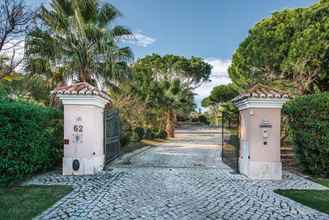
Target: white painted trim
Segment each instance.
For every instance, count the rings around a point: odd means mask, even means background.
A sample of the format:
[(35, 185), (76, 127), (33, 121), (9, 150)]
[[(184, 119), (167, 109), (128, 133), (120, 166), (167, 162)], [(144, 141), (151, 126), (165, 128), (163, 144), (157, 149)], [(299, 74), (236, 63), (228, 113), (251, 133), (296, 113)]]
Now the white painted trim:
[(235, 103), (235, 104), (241, 112), (241, 110), (243, 110), (251, 108), (277, 108), (281, 109), (284, 103), (285, 103), (290, 99), (286, 98), (279, 98), (281, 99), (275, 98), (262, 98), (248, 97), (250, 98), (243, 99)]
[(99, 96), (95, 95), (68, 95), (62, 94), (57, 96), (62, 100), (63, 105), (85, 105), (94, 106), (102, 108), (106, 107), (105, 106), (109, 101)]

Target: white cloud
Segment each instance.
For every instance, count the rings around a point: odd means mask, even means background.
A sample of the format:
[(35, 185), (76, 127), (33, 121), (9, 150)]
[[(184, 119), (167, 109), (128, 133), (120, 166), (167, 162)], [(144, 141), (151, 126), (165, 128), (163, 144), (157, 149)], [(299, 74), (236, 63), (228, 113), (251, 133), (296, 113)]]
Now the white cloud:
[(135, 45), (141, 47), (146, 47), (156, 42), (156, 39), (149, 36), (148, 36), (140, 31), (136, 32), (134, 32), (132, 37), (127, 38), (123, 39), (123, 42)]
[(211, 81), (203, 84), (201, 87), (197, 88), (194, 92), (197, 94), (195, 98), (196, 99), (196, 103), (200, 108), (202, 99), (210, 95), (211, 91), (216, 86), (225, 84), (229, 84), (231, 81), (228, 74), (228, 69), (231, 63), (231, 60), (225, 60), (213, 58), (209, 58), (204, 61), (208, 63), (213, 66), (212, 72), (210, 78)]

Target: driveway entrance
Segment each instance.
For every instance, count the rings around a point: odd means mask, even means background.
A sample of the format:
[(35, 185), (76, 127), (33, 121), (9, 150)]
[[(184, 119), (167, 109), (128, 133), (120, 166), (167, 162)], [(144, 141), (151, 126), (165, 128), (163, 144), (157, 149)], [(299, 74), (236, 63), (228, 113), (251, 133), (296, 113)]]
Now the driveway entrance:
[(188, 128), (186, 129), (181, 129), (176, 131), (176, 138), (159, 144), (157, 147), (147, 148), (147, 151), (142, 151), (142, 153), (133, 154), (118, 161), (114, 166), (117, 167), (125, 167), (128, 163), (130, 168), (153, 168), (198, 168), (228, 168), (221, 163), (221, 153), (219, 135), (218, 129), (196, 128)]
[(38, 219), (162, 219), (175, 220), (190, 219), (195, 220), (210, 219), (329, 219), (329, 216), (304, 206), (274, 193), (272, 189), (283, 188), (294, 188), (303, 189), (307, 188), (324, 189), (324, 187), (292, 174), (284, 173), (284, 179), (280, 181), (260, 181), (250, 180), (241, 175), (231, 175), (232, 169), (220, 161), (219, 136), (219, 131), (215, 129), (199, 128), (191, 128), (178, 130), (175, 138), (160, 144), (156, 147), (146, 148), (125, 157), (95, 176), (63, 176), (58, 173), (53, 173), (35, 178), (31, 183), (38, 184), (70, 184), (74, 186), (75, 190), (60, 201), (53, 207), (41, 215)]

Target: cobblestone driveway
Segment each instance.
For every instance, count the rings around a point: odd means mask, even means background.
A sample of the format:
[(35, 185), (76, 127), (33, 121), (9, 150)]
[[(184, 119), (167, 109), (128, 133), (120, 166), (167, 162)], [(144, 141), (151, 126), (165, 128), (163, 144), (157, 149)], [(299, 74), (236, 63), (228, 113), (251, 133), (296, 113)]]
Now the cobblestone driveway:
[(299, 204), (274, 193), (272, 189), (283, 188), (294, 188), (303, 189), (308, 188), (325, 189), (319, 185), (292, 174), (286, 172), (283, 181), (252, 181), (240, 175), (232, 175), (230, 169), (219, 160), (218, 135), (216, 130), (194, 129), (178, 131), (177, 138), (153, 148), (148, 148), (119, 160), (105, 171), (95, 176), (73, 177), (64, 177), (57, 173), (36, 177), (29, 184), (69, 184), (74, 186), (74, 191), (41, 215), (38, 219), (164, 219), (175, 220), (194, 219), (198, 220), (205, 219), (319, 219), (329, 219), (329, 216)]

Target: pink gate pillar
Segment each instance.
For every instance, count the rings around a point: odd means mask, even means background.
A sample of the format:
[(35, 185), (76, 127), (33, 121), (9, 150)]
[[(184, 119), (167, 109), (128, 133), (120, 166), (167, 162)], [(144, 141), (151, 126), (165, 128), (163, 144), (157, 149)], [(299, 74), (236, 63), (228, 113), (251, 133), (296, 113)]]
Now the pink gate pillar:
[(87, 83), (78, 83), (72, 85), (59, 87), (52, 92), (52, 94), (57, 96), (62, 102), (64, 106), (64, 146), (63, 169), (63, 175), (92, 175), (102, 170), (104, 166), (104, 148), (103, 144), (104, 138), (104, 109), (107, 104), (111, 103), (110, 99), (107, 94), (99, 90)]
[(265, 179), (280, 180), (282, 177), (282, 169), (280, 147), (281, 115), (281, 109), (283, 105), (288, 99), (288, 95), (274, 89), (261, 85), (256, 85), (245, 93), (241, 94), (233, 100), (234, 103), (238, 108), (240, 112), (240, 148), (239, 167), (240, 173), (245, 175), (252, 179)]

